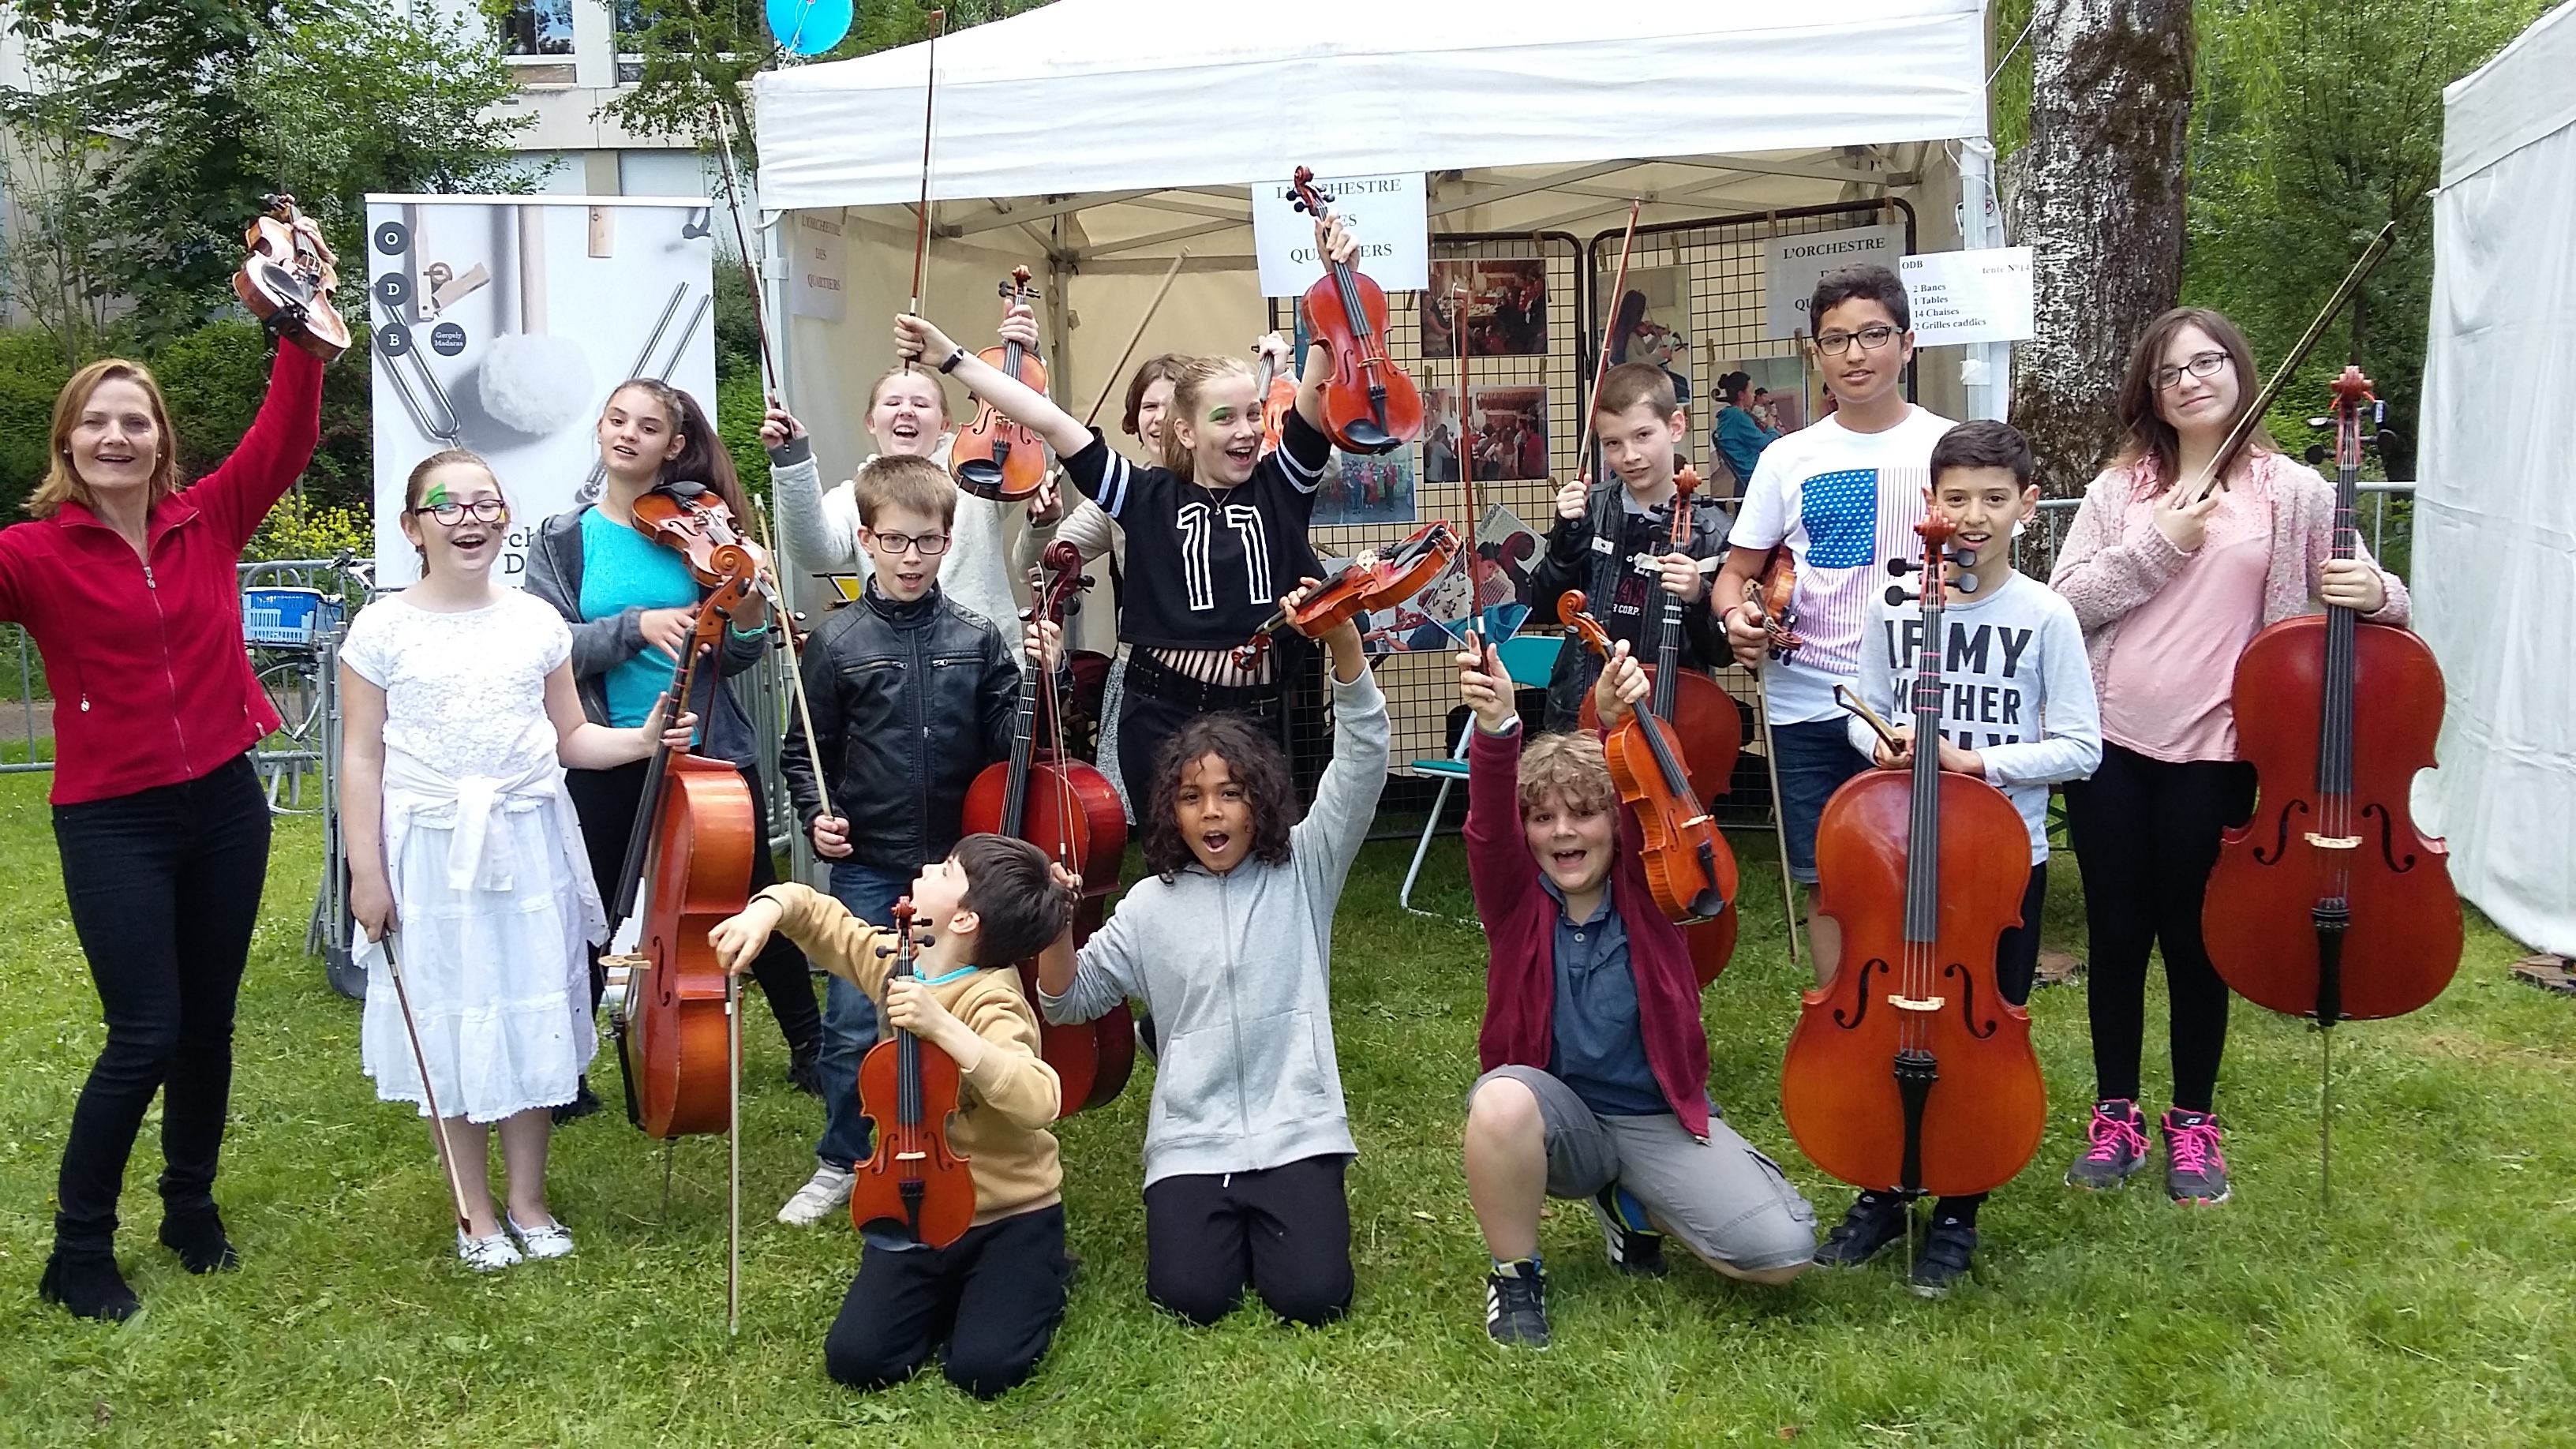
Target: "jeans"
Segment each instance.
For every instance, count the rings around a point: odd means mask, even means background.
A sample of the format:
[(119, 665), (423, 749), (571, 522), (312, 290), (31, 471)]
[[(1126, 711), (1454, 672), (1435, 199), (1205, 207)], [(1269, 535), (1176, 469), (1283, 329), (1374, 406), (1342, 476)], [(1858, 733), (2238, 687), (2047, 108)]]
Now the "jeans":
[(1790, 875), (1799, 883), (1813, 885), (1817, 880), (1815, 849), (1821, 811), (1844, 782), (1870, 768), (1870, 760), (1853, 747), (1841, 719), (1830, 720), (1775, 724), (1772, 729), (1778, 779), (1778, 808), (1786, 830)]
[[(878, 1011), (864, 992), (838, 975), (827, 976), (818, 1068), (824, 1098), (826, 1126), (817, 1144), (817, 1156), (825, 1165), (848, 1168), (872, 1154), (871, 1133), (857, 1094), (857, 1080), (861, 1061), (879, 1037)], [(910, 890), (911, 876), (845, 861), (830, 865), (830, 892), (858, 918), (872, 925), (891, 926), (891, 907)]]
[(74, 1109), (58, 1183), (57, 1246), (83, 1252), (110, 1252), (124, 1170), (155, 1090), (164, 1091), (162, 1198), (166, 1216), (181, 1218), (210, 1210), (231, 1080), (234, 1009), (265, 879), (272, 821), (253, 769), (244, 755), (193, 781), (53, 808), (69, 911), (100, 998), (108, 1037)]

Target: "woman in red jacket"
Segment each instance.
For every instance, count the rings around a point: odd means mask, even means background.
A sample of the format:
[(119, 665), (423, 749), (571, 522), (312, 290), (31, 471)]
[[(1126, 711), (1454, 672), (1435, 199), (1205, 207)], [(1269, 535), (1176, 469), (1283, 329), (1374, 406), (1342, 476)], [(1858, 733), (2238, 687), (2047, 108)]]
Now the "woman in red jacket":
[(318, 438), (321, 364), (298, 346), (280, 346), (264, 406), (237, 451), (204, 480), (180, 488), (167, 409), (148, 370), (115, 358), (84, 367), (62, 390), (52, 414), (48, 476), (26, 503), (30, 521), (0, 531), (0, 618), (23, 623), (40, 648), (57, 708), (53, 814), (70, 912), (100, 996), (108, 1037), (75, 1107), (59, 1179), (56, 1243), (39, 1291), (83, 1318), (125, 1319), (140, 1306), (112, 1256), (118, 1192), (133, 1142), (156, 1089), (164, 1089), (161, 1240), (196, 1274), (237, 1265), (211, 1194), (228, 1101), (234, 1008), (266, 871), (271, 822), (246, 752), (280, 721), (253, 677), (244, 646), (235, 563), (265, 514), (301, 473)]

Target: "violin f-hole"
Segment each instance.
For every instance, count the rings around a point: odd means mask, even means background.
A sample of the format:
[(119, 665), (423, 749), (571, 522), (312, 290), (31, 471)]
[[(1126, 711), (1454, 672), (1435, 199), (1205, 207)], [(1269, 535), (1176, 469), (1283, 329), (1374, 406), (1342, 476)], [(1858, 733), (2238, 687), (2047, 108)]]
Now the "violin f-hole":
[(2268, 866), (2278, 864), (2285, 858), (2290, 829), (2291, 812), (2308, 813), (2309, 807), (2304, 800), (2293, 799), (2286, 802), (2276, 816), (2277, 839), (2267, 858), (2264, 848), (2258, 845), (2254, 848), (2252, 857), (2257, 864)]

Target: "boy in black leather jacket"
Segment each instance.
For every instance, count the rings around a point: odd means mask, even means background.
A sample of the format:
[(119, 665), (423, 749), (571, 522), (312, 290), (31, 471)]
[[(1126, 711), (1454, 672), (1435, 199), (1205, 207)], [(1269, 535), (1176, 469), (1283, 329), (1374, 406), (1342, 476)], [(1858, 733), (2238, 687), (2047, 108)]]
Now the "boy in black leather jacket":
[[(801, 662), (804, 687), (835, 813), (827, 816), (801, 730), (791, 728), (780, 767), (814, 849), (831, 867), (831, 892), (861, 920), (882, 921), (925, 863), (944, 859), (958, 842), (966, 791), (985, 766), (1010, 757), (1021, 681), (1000, 621), (987, 620), (949, 600), (936, 585), (956, 512), (957, 490), (944, 469), (925, 458), (881, 455), (858, 474), (859, 540), (875, 568), (860, 600), (831, 614), (815, 629)], [(820, 1065), (827, 1115), (816, 1174), (778, 1214), (788, 1225), (813, 1226), (848, 1202), (853, 1164), (869, 1156), (869, 1135), (854, 1086), (860, 1061), (877, 1036), (876, 1013), (864, 994), (836, 976), (828, 982)], [(773, 455), (773, 465), (790, 465), (807, 440), (793, 435)], [(1044, 658), (1054, 663), (1056, 627), (1046, 625)]]

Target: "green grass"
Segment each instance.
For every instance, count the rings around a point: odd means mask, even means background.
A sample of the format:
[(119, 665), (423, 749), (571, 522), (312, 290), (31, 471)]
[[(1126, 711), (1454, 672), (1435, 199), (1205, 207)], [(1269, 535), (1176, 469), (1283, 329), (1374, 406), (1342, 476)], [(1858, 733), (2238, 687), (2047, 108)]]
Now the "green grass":
[[(1560, 1204), (1545, 1226), (1557, 1344), (1547, 1355), (1502, 1355), (1482, 1335), (1482, 1257), (1458, 1165), (1461, 1090), (1473, 1076), (1482, 948), (1471, 927), (1401, 915), (1392, 899), (1407, 847), (1370, 846), (1337, 926), (1336, 1028), (1361, 1156), (1350, 1177), (1359, 1277), (1357, 1313), (1328, 1331), (1288, 1331), (1248, 1311), (1209, 1331), (1191, 1330), (1145, 1306), (1137, 1154), (1147, 1084), (1064, 1128), (1072, 1243), (1085, 1262), (1063, 1333), (1032, 1383), (986, 1407), (929, 1378), (874, 1397), (845, 1393), (821, 1377), (818, 1345), (856, 1260), (847, 1228), (790, 1232), (768, 1215), (807, 1172), (817, 1108), (782, 1085), (783, 1051), (758, 1008), (747, 1034), (745, 1329), (723, 1334), (723, 1152), (715, 1138), (679, 1143), (667, 1210), (661, 1150), (606, 1113), (558, 1136), (552, 1199), (582, 1242), (575, 1259), (478, 1280), (454, 1263), (440, 1171), (410, 1110), (376, 1103), (357, 1066), (357, 1015), (299, 952), (319, 836), (310, 816), (283, 822), (241, 1016), (232, 1132), (219, 1193), (247, 1263), (237, 1274), (193, 1280), (155, 1242), (153, 1128), (129, 1172), (123, 1259), (147, 1309), (123, 1327), (80, 1324), (35, 1299), (65, 1121), (102, 1033), (61, 897), (40, 776), (0, 783), (0, 1443), (763, 1444), (1722, 1444), (2528, 1444), (2576, 1442), (2576, 1253), (2565, 1101), (2576, 1029), (2566, 1004), (2503, 979), (2514, 946), (2480, 921), (2453, 989), (2416, 1016), (2338, 1033), (2335, 1206), (2317, 1202), (2317, 1042), (2307, 1030), (2240, 1005), (2222, 1094), (2238, 1200), (2216, 1211), (2176, 1210), (2144, 1179), (2123, 1194), (2082, 1198), (2058, 1185), (2090, 1086), (2081, 988), (2044, 990), (2032, 1006), (2057, 1118), (2038, 1161), (1985, 1211), (1979, 1282), (1936, 1304), (1909, 1297), (1892, 1267), (1745, 1290), (1684, 1261), (1663, 1283), (1627, 1283), (1604, 1267), (1587, 1211)], [(1752, 1140), (1777, 1154), (1829, 1218), (1848, 1195), (1807, 1168), (1780, 1125), (1775, 1078), (1802, 975), (1786, 963), (1763, 842), (1744, 838), (1749, 930), (1734, 966), (1707, 994), (1718, 1099)], [(1466, 910), (1454, 841), (1430, 864), (1431, 904)], [(2060, 869), (2049, 921), (2058, 942), (2078, 935), (2073, 869)], [(2151, 1007), (2150, 1083), (2162, 1078), (2161, 1010)]]

